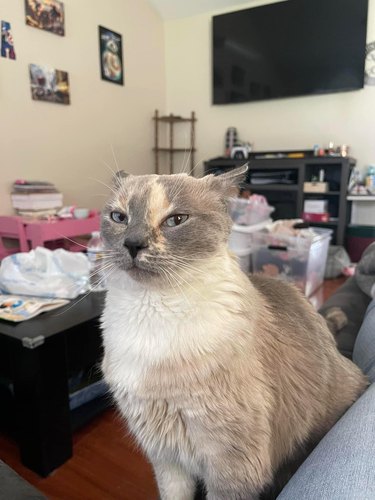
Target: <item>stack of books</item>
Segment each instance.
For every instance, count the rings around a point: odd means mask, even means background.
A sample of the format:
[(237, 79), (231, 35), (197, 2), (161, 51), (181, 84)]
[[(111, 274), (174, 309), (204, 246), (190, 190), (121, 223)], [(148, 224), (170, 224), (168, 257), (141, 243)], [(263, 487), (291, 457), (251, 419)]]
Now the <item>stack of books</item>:
[(26, 216), (30, 216), (35, 218), (39, 218), (50, 215), (55, 215), (63, 205), (63, 196), (52, 183), (37, 181), (16, 181), (13, 185), (13, 190), (11, 197), (13, 207), (18, 215)]

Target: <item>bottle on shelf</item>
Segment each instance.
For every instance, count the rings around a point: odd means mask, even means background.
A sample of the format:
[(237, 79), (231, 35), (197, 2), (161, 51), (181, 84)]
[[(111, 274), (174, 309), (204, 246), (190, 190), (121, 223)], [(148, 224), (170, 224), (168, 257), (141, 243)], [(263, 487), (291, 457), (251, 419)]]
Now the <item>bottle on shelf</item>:
[(225, 139), (225, 149), (224, 156), (230, 158), (232, 149), (235, 145), (237, 142), (237, 129), (234, 127), (229, 127), (226, 132)]
[(89, 286), (91, 291), (102, 291), (106, 289), (106, 278), (105, 273), (103, 270), (103, 259), (104, 245), (99, 231), (95, 231), (91, 233), (91, 238), (87, 245), (87, 256), (89, 260), (90, 264), (90, 279)]
[(366, 179), (366, 187), (371, 193), (375, 193), (375, 167), (374, 165), (370, 165), (367, 170)]

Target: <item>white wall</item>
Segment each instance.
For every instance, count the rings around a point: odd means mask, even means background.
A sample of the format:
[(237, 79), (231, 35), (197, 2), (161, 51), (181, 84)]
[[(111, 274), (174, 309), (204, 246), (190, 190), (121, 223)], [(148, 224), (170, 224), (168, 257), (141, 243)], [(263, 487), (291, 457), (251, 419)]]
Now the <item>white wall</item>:
[[(25, 25), (24, 0), (0, 0), (0, 19), (11, 22), (17, 59), (13, 61), (0, 57), (0, 213), (12, 213), (9, 196), (11, 185), (16, 178), (47, 180), (54, 182), (63, 193), (65, 204), (77, 203), (81, 206), (101, 208), (107, 189), (92, 178), (108, 183), (111, 177), (109, 169), (102, 165), (104, 161), (114, 166), (111, 150), (112, 144), (120, 166), (132, 173), (148, 173), (154, 170), (152, 150), (153, 134), (152, 116), (156, 108), (163, 110), (165, 106), (165, 69), (163, 21), (146, 0), (64, 0), (66, 19), (66, 36), (62, 37)], [(71, 106), (34, 101), (31, 98), (28, 69), (29, 63), (44, 64), (69, 72), (71, 91)], [(98, 30), (100, 24), (123, 35), (125, 70), (125, 87), (100, 80)]]
[[(293, 98), (232, 105), (211, 105), (211, 16), (225, 11), (221, 10), (186, 18), (167, 21), (165, 26), (167, 83), (167, 111), (185, 115), (194, 110), (197, 115), (197, 160), (203, 160), (222, 155), (224, 150), (224, 138), (227, 127), (232, 126), (237, 127), (240, 138), (254, 143), (256, 150), (311, 149), (314, 144), (327, 145), (329, 141), (339, 144), (349, 144), (351, 148), (351, 156), (357, 158), (359, 168), (375, 161), (375, 86), (352, 92)], [(369, 0), (368, 41), (375, 41), (375, 0)], [(243, 3), (229, 10), (237, 10), (271, 2), (264, 1), (251, 2), (245, 5)], [(186, 137), (180, 137), (181, 142), (187, 144)]]

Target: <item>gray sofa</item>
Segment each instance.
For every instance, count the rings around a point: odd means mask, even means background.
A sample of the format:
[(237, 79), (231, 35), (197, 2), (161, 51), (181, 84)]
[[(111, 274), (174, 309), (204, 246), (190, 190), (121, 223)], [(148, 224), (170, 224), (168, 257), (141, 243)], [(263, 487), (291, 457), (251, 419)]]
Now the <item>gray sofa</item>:
[(321, 441), (300, 467), (279, 495), (277, 500), (375, 500), (375, 300), (374, 296), (375, 286), (375, 244), (371, 244), (366, 250), (357, 266), (355, 274), (328, 299), (319, 311), (325, 318), (336, 339), (338, 348), (342, 354), (353, 360), (369, 378), (370, 386), (366, 391), (342, 417)]
[[(279, 495), (277, 500), (375, 500), (375, 325), (375, 299), (369, 304), (360, 329), (354, 343), (353, 360), (369, 378), (370, 386), (365, 392), (343, 416), (327, 434), (300, 467)], [(356, 303), (352, 302), (353, 310), (357, 307)]]
[(3, 462), (0, 459), (0, 499), (5, 500), (47, 500), (47, 498), (40, 492), (23, 479), (14, 471)]

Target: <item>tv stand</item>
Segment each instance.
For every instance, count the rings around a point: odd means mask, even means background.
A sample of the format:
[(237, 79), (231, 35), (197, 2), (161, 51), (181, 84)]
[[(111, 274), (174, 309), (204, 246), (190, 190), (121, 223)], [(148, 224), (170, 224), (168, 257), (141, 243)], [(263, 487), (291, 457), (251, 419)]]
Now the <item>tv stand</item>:
[[(333, 230), (332, 244), (344, 245), (346, 226), (349, 221), (349, 213), (347, 209), (347, 188), (350, 174), (356, 163), (355, 159), (348, 157), (335, 157), (331, 156), (315, 157), (304, 151), (304, 158), (294, 158), (287, 155), (299, 152), (289, 152), (277, 152), (251, 153), (249, 160), (239, 160), (227, 158), (215, 158), (204, 163), (204, 175), (211, 174), (218, 175), (248, 162), (249, 168), (246, 180), (242, 187), (248, 189), (253, 193), (261, 194), (267, 197), (269, 204), (275, 207), (273, 219), (292, 218), (301, 218), (305, 199), (327, 199), (331, 218), (330, 222), (309, 223), (312, 225), (329, 228)], [(325, 172), (325, 179), (329, 186), (329, 190), (324, 193), (304, 193), (304, 182), (311, 181), (312, 176), (317, 176), (322, 168)], [(252, 174), (260, 172), (273, 172), (282, 178), (273, 183), (265, 184), (255, 184), (252, 180)]]

